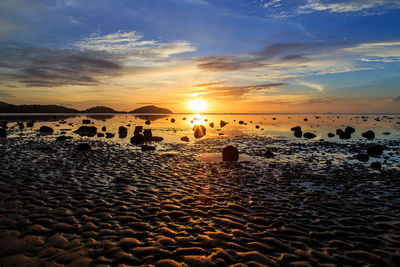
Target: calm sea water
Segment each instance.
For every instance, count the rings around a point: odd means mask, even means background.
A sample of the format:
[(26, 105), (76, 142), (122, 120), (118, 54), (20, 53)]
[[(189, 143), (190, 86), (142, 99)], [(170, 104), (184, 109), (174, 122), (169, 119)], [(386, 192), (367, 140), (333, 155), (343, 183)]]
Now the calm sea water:
[[(91, 119), (91, 125), (98, 127), (98, 132), (102, 132), (101, 127), (106, 126), (107, 132), (116, 133), (115, 137), (107, 140), (125, 143), (129, 142), (129, 138), (133, 135), (134, 127), (139, 125), (152, 130), (154, 136), (162, 136), (166, 142), (181, 142), (180, 137), (187, 136), (194, 141), (192, 130), (195, 124), (201, 124), (206, 127), (207, 133), (203, 138), (231, 138), (237, 136), (262, 136), (271, 138), (304, 141), (304, 138), (298, 139), (294, 137), (290, 128), (301, 125), (303, 132), (312, 132), (317, 136), (314, 140), (322, 139), (342, 142), (338, 137), (328, 138), (328, 132), (336, 133), (336, 129), (343, 129), (347, 126), (353, 126), (356, 130), (350, 141), (366, 140), (360, 136), (365, 131), (370, 130), (375, 131), (376, 139), (393, 140), (399, 140), (400, 134), (400, 115), (365, 115), (331, 114), (202, 114), (174, 114), (170, 115), (128, 114), (0, 114), (0, 121), (5, 120), (9, 121), (10, 137), (22, 134), (27, 136), (34, 135), (42, 125), (50, 126), (55, 130), (54, 135), (58, 135), (65, 131), (67, 135), (78, 136), (72, 132), (81, 126), (83, 119)], [(15, 122), (35, 120), (34, 128), (25, 128), (21, 131)], [(128, 138), (120, 139), (117, 133), (120, 126), (128, 127)], [(227, 123), (224, 127), (220, 127), (221, 120)], [(149, 125), (145, 124), (147, 120), (151, 121)], [(213, 121), (214, 127), (209, 126)], [(238, 123), (243, 120), (243, 124)]]

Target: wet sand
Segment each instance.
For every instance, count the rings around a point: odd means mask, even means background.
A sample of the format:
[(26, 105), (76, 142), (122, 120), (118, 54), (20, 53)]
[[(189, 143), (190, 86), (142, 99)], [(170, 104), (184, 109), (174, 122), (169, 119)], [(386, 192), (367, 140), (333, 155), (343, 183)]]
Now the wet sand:
[[(400, 266), (400, 175), (399, 154), (400, 140), (374, 140), (385, 148), (384, 154), (365, 163), (352, 158), (365, 150), (366, 142), (358, 141), (347, 143), (316, 141), (303, 143), (252, 136), (211, 138), (189, 143), (184, 142), (156, 144), (158, 150), (142, 152), (139, 147), (123, 143), (86, 139), (93, 149), (89, 151), (78, 151), (77, 144), (82, 143), (82, 137), (56, 143), (55, 136), (0, 138), (0, 265), (5, 266), (275, 266)], [(241, 153), (238, 163), (221, 162), (218, 155), (226, 145), (234, 145)], [(370, 161), (381, 161), (383, 170), (375, 170), (369, 167)], [(274, 152), (275, 158), (264, 157), (266, 150)]]

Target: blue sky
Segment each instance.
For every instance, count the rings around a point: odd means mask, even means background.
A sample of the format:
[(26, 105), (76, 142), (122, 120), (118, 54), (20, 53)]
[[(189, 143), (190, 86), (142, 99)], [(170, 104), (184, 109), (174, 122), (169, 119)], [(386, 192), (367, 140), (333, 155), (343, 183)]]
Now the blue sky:
[(2, 0), (0, 6), (0, 101), (18, 104), (29, 103), (52, 103), (79, 108), (84, 108), (96, 105), (105, 105), (122, 110), (128, 110), (149, 103), (170, 108), (178, 113), (188, 111), (185, 103), (194, 98), (201, 98), (209, 102), (209, 112), (400, 112), (400, 71), (400, 0), (350, 0), (346, 1), (304, 0), (287, 1), (279, 0), (161, 0), (157, 1), (73, 0)]

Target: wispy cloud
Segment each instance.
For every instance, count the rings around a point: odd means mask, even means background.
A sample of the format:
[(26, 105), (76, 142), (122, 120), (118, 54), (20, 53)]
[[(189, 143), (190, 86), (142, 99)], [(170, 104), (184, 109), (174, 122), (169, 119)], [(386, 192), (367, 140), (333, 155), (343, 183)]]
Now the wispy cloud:
[(325, 92), (324, 91), (324, 86), (319, 84), (309, 82), (301, 81), (297, 81), (298, 84), (314, 89), (321, 93)]
[(394, 62), (400, 62), (400, 42), (380, 42), (378, 43), (368, 43), (360, 44), (356, 46), (342, 49), (342, 51), (353, 54), (358, 54), (361, 61), (370, 62), (374, 61), (377, 62), (387, 62), (385, 63)]

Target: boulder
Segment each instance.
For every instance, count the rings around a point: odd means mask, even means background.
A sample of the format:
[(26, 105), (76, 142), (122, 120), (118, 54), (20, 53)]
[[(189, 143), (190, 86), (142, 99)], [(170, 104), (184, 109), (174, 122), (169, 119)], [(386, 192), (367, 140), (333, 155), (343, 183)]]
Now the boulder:
[(142, 147), (141, 145), (141, 150), (144, 151), (152, 151), (156, 150), (156, 147), (155, 146), (143, 145)]
[(77, 147), (78, 151), (87, 151), (91, 150), (91, 147), (89, 143), (79, 143)]
[(377, 170), (380, 170), (382, 167), (380, 162), (373, 162), (370, 164), (370, 168)]
[(222, 154), (223, 161), (237, 161), (239, 158), (239, 154), (238, 150), (234, 146), (230, 145), (223, 149)]
[(307, 139), (312, 139), (316, 137), (316, 135), (312, 133), (308, 132), (307, 132), (305, 133), (304, 133), (303, 137)]
[(84, 136), (92, 137), (96, 135), (97, 133), (97, 128), (94, 126), (80, 126), (78, 130), (77, 130), (73, 132), (83, 137)]
[(294, 126), (296, 127), (292, 127), (291, 130), (292, 131), (296, 132), (297, 131), (301, 131), (301, 127), (299, 126)]
[(134, 132), (134, 134), (135, 136), (139, 134), (143, 131), (143, 126), (136, 126)]
[(174, 123), (175, 121), (175, 119), (173, 118), (171, 118), (171, 123)]
[(39, 130), (40, 133), (45, 135), (48, 134), (52, 134), (54, 131), (51, 127), (45, 126), (41, 126)]
[(244, 121), (240, 120), (242, 121), (239, 121), (239, 124), (244, 124)]
[(120, 138), (126, 138), (128, 133), (128, 129), (123, 126), (120, 126), (118, 131), (119, 137)]
[(274, 153), (270, 150), (267, 150), (264, 155), (266, 158), (274, 158), (275, 157)]
[(350, 133), (351, 134), (355, 132), (355, 129), (353, 127), (349, 126), (348, 125), (345, 129), (346, 134), (347, 133)]
[(114, 136), (116, 135), (112, 133), (108, 133), (108, 131), (105, 135), (105, 137), (109, 139), (110, 138), (116, 137)]
[(139, 145), (144, 143), (145, 142), (145, 138), (142, 134), (138, 133), (138, 134), (133, 136), (130, 140), (131, 143), (135, 145)]
[(103, 126), (102, 129), (103, 132), (106, 132), (107, 130), (106, 126)]
[(6, 129), (2, 128), (0, 128), (0, 138), (6, 138), (7, 137), (7, 133)]
[(31, 122), (27, 122), (27, 127), (31, 127), (30, 128), (34, 127), (34, 121), (29, 121)]
[(335, 136), (336, 135), (332, 133), (328, 133), (328, 137), (331, 138)]
[(225, 126), (226, 126), (227, 122), (226, 122), (222, 120), (220, 120), (220, 126), (221, 128)]
[(390, 135), (390, 132), (385, 132), (382, 134), (386, 135)]
[(151, 124), (150, 120), (146, 120), (145, 123), (146, 125), (150, 125)]
[(152, 130), (150, 129), (145, 129), (143, 132), (144, 138), (145, 136), (146, 141), (151, 141), (152, 137)]
[(97, 133), (97, 137), (99, 138), (104, 137), (104, 133)]
[(205, 136), (206, 132), (206, 128), (202, 125), (195, 125), (193, 129), (194, 135), (194, 137), (198, 139), (199, 138), (203, 138), (201, 137)]
[(369, 130), (367, 131), (362, 133), (361, 136), (369, 140), (373, 140), (375, 137), (375, 133), (373, 131)]
[(376, 157), (380, 157), (383, 153), (383, 147), (380, 145), (371, 145), (367, 147), (367, 153), (369, 156)]
[(188, 137), (186, 136), (185, 136), (181, 138), (181, 141), (188, 142), (190, 141)]
[(82, 124), (90, 124), (91, 122), (92, 121), (88, 119), (84, 119), (83, 121), (82, 119)]
[(210, 122), (212, 123), (209, 123), (209, 126), (212, 128), (214, 128), (214, 122)]
[(302, 136), (302, 131), (296, 131), (295, 130), (294, 135), (296, 138), (301, 138)]
[(256, 125), (255, 128), (258, 129), (261, 127), (258, 125)]

